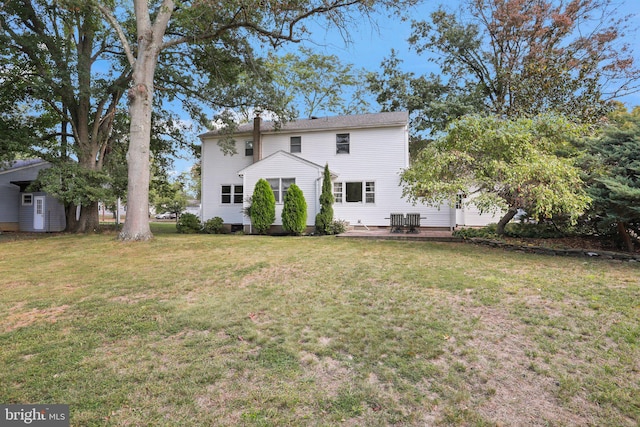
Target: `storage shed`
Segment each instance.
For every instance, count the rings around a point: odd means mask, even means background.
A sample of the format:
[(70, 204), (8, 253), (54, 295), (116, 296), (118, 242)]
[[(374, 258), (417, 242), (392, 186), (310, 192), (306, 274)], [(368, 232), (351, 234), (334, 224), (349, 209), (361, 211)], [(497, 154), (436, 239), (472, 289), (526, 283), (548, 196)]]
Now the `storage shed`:
[(30, 191), (29, 187), (37, 178), (40, 170), (50, 167), (50, 163), (40, 159), (28, 159), (8, 162), (0, 165), (0, 231), (51, 232), (57, 232), (65, 229), (66, 223), (64, 206), (53, 197), (43, 192), (35, 191)]

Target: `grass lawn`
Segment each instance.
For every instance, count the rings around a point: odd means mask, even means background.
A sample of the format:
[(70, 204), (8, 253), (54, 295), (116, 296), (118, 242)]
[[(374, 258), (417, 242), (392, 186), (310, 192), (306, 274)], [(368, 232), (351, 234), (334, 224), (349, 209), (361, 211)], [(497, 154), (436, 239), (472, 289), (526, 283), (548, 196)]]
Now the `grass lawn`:
[(39, 239), (0, 241), (0, 403), (69, 403), (72, 425), (260, 426), (301, 425), (385, 426), (390, 425), (558, 425), (636, 426), (640, 421), (640, 268), (638, 264), (520, 254), (462, 244), (337, 239), (174, 234), (175, 224), (154, 224), (156, 239), (147, 243), (121, 244), (110, 234), (83, 236), (62, 235)]

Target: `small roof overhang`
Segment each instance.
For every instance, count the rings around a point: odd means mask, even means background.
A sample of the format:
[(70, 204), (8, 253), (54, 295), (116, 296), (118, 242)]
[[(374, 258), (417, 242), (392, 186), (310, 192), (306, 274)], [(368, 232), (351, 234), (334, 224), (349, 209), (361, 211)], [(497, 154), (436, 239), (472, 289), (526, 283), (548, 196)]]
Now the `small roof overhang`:
[[(312, 168), (318, 169), (320, 171), (324, 171), (324, 166), (315, 163), (294, 155), (282, 150), (280, 150), (257, 162), (250, 165), (238, 171), (238, 175), (242, 177), (245, 173), (245, 171), (261, 166), (261, 163), (269, 160), (278, 156), (282, 156), (292, 161), (296, 161), (304, 164)], [(331, 178), (337, 178), (338, 174), (330, 170)]]
[(20, 192), (25, 192), (27, 188), (31, 185), (33, 181), (29, 180), (25, 181), (10, 181), (10, 183), (19, 187), (20, 188)]

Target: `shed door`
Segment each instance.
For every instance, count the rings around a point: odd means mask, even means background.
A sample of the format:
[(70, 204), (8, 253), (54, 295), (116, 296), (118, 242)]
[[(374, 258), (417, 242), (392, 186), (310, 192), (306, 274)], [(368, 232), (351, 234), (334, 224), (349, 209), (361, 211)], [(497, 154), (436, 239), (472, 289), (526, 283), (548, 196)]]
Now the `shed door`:
[(45, 197), (41, 196), (35, 196), (34, 199), (34, 222), (33, 226), (35, 230), (43, 230), (45, 222)]

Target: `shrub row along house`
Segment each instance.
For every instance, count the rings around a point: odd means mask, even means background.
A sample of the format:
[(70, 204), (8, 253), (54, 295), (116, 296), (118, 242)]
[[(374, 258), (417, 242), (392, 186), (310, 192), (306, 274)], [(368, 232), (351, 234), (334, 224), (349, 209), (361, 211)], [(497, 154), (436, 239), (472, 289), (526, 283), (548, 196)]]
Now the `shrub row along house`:
[(307, 225), (311, 228), (318, 212), (324, 166), (329, 165), (335, 202), (333, 206), (335, 219), (345, 220), (352, 226), (381, 227), (390, 226), (390, 213), (419, 213), (422, 219), (421, 226), (451, 229), (457, 226), (482, 226), (499, 219), (490, 214), (482, 214), (474, 207), (459, 203), (454, 206), (437, 206), (413, 205), (403, 198), (400, 183), (400, 172), (409, 166), (409, 145), (408, 114), (404, 112), (383, 113), (315, 118), (288, 122), (277, 128), (271, 123), (256, 117), (252, 123), (241, 125), (233, 135), (237, 155), (225, 154), (219, 143), (224, 137), (221, 131), (213, 131), (200, 135), (202, 142), (202, 221), (219, 216), (229, 228), (251, 232), (250, 218), (244, 214), (257, 181), (263, 177), (269, 182), (276, 198), (276, 228), (282, 224), (281, 217), (284, 195), (289, 186), (294, 183), (302, 190), (308, 206)]

